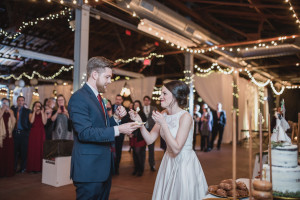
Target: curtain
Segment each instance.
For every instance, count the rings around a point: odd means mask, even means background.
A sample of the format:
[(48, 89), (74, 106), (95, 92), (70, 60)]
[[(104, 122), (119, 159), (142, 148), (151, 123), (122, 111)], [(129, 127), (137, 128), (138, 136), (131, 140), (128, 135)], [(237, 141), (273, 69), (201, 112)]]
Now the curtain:
[(50, 85), (40, 85), (42, 86), (38, 86), (38, 90), (39, 96), (40, 101), (43, 103), (43, 101), (47, 98), (56, 96), (54, 94), (54, 90), (56, 90), (56, 95), (63, 94), (66, 100), (67, 104), (72, 94), (71, 92), (73, 88), (73, 86), (71, 85), (56, 85), (58, 86)]
[(232, 139), (232, 132), (233, 128), (232, 119), (232, 113), (233, 97), (232, 95), (233, 91), (232, 84), (233, 80), (231, 75), (226, 75), (219, 73), (214, 73), (208, 76), (204, 77), (196, 76), (194, 83), (196, 91), (209, 107), (215, 110), (217, 109), (217, 103), (219, 102), (223, 104), (223, 108), (226, 112), (227, 119), (227, 123), (224, 130), (223, 139), (223, 143), (229, 143)]

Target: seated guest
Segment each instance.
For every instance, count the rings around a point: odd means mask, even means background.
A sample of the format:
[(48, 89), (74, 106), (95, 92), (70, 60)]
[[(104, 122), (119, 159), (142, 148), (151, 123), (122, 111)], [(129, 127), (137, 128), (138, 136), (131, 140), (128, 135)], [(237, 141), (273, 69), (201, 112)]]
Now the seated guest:
[(47, 118), (43, 108), (41, 102), (37, 101), (33, 103), (32, 109), (32, 113), (30, 113), (29, 118), (31, 124), (32, 124), (29, 136), (28, 147), (27, 166), (26, 168), (27, 172), (38, 172), (42, 171), (43, 148), (43, 144), (45, 140), (45, 133), (44, 126), (47, 122)]
[(13, 112), (9, 107), (9, 100), (5, 98), (4, 97), (1, 101), (2, 106), (0, 110), (0, 177), (9, 177), (14, 175), (14, 143), (12, 135), (13, 130), (15, 126), (16, 120)]
[[(134, 170), (132, 174), (133, 175), (142, 176), (143, 172), (144, 172), (145, 158), (146, 143), (141, 133), (140, 129), (136, 129), (132, 134), (130, 140), (130, 146), (131, 146), (133, 150)], [(142, 105), (140, 101), (136, 100), (134, 103), (134, 108), (133, 110), (137, 112), (141, 118), (143, 122), (146, 122), (147, 120), (145, 113), (143, 111)]]
[(63, 140), (61, 139), (68, 140), (73, 140), (73, 135), (72, 130), (71, 123), (69, 119), (69, 114), (67, 109), (65, 97), (62, 95), (58, 95), (57, 100), (57, 104), (56, 102), (57, 109), (54, 113), (51, 118), (52, 122), (54, 122), (52, 135), (52, 139), (55, 140)]

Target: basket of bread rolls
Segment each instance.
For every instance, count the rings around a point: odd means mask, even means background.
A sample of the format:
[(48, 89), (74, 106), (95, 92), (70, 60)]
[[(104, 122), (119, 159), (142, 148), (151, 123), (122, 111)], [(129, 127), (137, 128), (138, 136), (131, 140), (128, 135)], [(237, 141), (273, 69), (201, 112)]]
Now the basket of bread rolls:
[[(233, 197), (233, 190), (234, 192), (233, 184), (233, 180), (231, 179), (225, 179), (227, 180), (222, 180), (219, 185), (213, 185), (209, 186), (208, 191), (211, 194), (220, 197)], [(245, 183), (240, 181), (237, 181), (236, 184), (236, 197), (239, 198), (244, 198), (249, 196), (249, 192), (247, 187)]]

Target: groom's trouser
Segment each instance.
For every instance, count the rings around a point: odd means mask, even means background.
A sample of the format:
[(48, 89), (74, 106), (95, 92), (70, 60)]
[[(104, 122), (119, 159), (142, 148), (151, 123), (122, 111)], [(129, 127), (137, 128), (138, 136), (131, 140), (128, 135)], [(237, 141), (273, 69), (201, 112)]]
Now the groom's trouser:
[(76, 187), (76, 200), (108, 200), (111, 187), (111, 184), (112, 176), (110, 175), (107, 181), (103, 182), (74, 182), (74, 186)]

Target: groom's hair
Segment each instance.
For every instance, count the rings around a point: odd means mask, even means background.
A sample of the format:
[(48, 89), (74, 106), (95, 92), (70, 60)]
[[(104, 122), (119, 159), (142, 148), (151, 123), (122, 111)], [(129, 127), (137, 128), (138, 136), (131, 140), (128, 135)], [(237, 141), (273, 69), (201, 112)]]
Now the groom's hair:
[(180, 81), (173, 81), (166, 83), (164, 86), (172, 93), (178, 104), (182, 108), (186, 106), (188, 101), (187, 102), (187, 97), (190, 92), (190, 90), (188, 86), (184, 82)]
[(93, 71), (95, 71), (100, 72), (106, 68), (112, 68), (114, 64), (115, 63), (108, 59), (107, 59), (104, 57), (100, 56), (96, 56), (89, 59), (86, 70), (87, 72), (87, 80), (91, 75)]

